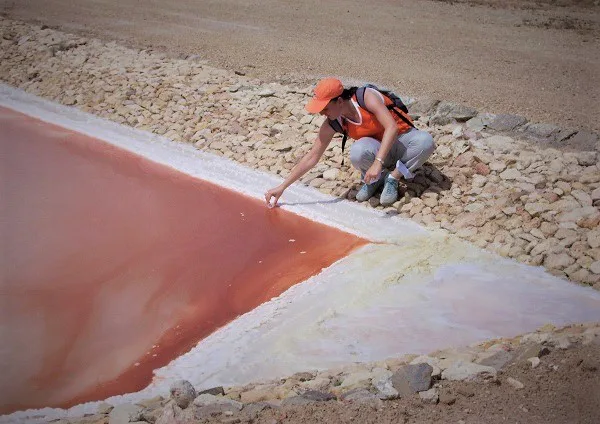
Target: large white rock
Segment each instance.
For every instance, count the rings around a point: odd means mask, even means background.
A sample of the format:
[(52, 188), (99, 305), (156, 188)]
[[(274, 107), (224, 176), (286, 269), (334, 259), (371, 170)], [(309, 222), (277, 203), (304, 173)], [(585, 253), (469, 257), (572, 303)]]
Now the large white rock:
[(524, 207), (527, 212), (532, 216), (536, 216), (540, 215), (540, 214), (552, 209), (552, 208), (549, 204), (543, 203), (527, 203)]
[(393, 374), (391, 371), (381, 368), (375, 368), (372, 373), (372, 379), (371, 384), (377, 389), (379, 398), (382, 399), (394, 399), (399, 397), (399, 392), (392, 386), (391, 378)]
[(340, 170), (336, 168), (332, 168), (327, 170), (323, 173), (323, 178), (326, 180), (331, 181), (336, 180), (338, 175), (339, 175)]
[(365, 385), (371, 380), (372, 376), (371, 372), (365, 371), (361, 371), (359, 372), (353, 373), (347, 376), (343, 381), (340, 387), (352, 387), (352, 388)]
[(194, 387), (189, 381), (185, 380), (177, 380), (171, 385), (170, 390), (170, 396), (176, 403), (179, 407), (183, 409), (187, 408), (189, 404), (193, 401), (196, 396), (196, 392)]
[(234, 410), (241, 410), (243, 406), (242, 403), (225, 397), (210, 395), (212, 394), (201, 394), (195, 398), (193, 402), (195, 406), (200, 407), (212, 405), (221, 405), (225, 406)]
[(495, 135), (482, 140), (482, 143), (493, 151), (497, 151), (503, 153), (508, 153), (515, 150), (522, 144), (517, 142), (510, 137), (497, 135)]
[(109, 424), (127, 424), (131, 421), (139, 421), (139, 414), (143, 408), (137, 405), (125, 404), (120, 405), (112, 409), (109, 415)]
[(588, 233), (587, 238), (588, 243), (592, 248), (596, 248), (600, 247), (600, 229), (595, 229), (597, 230), (591, 231)]
[(593, 201), (591, 196), (587, 193), (581, 190), (572, 190), (571, 195), (576, 198), (579, 203), (583, 206), (592, 206)]
[(561, 269), (573, 264), (576, 261), (566, 253), (561, 253), (557, 254), (550, 254), (545, 258), (544, 264), (547, 268), (552, 269)]
[(439, 394), (437, 389), (433, 388), (426, 391), (419, 392), (419, 397), (426, 403), (437, 404), (439, 400)]
[(588, 217), (593, 215), (597, 213), (597, 208), (593, 206), (587, 206), (585, 207), (581, 207), (570, 211), (566, 211), (562, 213), (557, 216), (557, 222), (576, 222), (580, 219)]
[(521, 177), (521, 174), (517, 169), (513, 168), (509, 168), (501, 173), (500, 176), (503, 180), (515, 180)]
[(457, 361), (442, 372), (442, 379), (457, 381), (471, 381), (479, 378), (484, 379), (491, 379), (496, 380), (497, 372), (495, 368), (488, 366), (479, 365), (471, 362)]

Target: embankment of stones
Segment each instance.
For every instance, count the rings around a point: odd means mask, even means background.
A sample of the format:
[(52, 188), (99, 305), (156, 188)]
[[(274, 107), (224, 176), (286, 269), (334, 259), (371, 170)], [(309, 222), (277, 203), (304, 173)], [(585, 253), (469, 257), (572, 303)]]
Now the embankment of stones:
[[(96, 413), (81, 417), (56, 420), (55, 424), (143, 423), (164, 424), (178, 422), (216, 422), (247, 423), (254, 422), (259, 414), (268, 409), (280, 410), (290, 405), (314, 405), (322, 402), (367, 403), (377, 410), (387, 401), (401, 398), (417, 400), (426, 404), (450, 405), (456, 401), (458, 396), (472, 396), (478, 391), (484, 391), (489, 384), (505, 384), (515, 391), (536, 390), (508, 375), (512, 367), (537, 368), (540, 373), (556, 371), (562, 364), (553, 362), (548, 355), (554, 350), (564, 350), (581, 346), (600, 345), (600, 324), (571, 325), (560, 329), (547, 325), (535, 332), (510, 339), (497, 339), (459, 349), (440, 350), (427, 355), (412, 355), (371, 363), (358, 363), (323, 371), (301, 372), (285, 378), (234, 387), (219, 387), (197, 390), (187, 381), (183, 380), (173, 383), (169, 394), (131, 404), (111, 405), (104, 403), (99, 406)], [(588, 372), (600, 372), (599, 358), (586, 358), (576, 365)], [(469, 382), (468, 386), (453, 387), (454, 382)]]
[[(401, 185), (401, 199), (391, 207), (382, 208), (376, 196), (364, 205), (409, 218), (432, 229), (443, 229), (486, 249), (528, 264), (544, 267), (553, 274), (600, 289), (600, 170), (598, 163), (600, 144), (597, 134), (544, 124), (529, 123), (522, 116), (482, 114), (468, 107), (435, 100), (420, 99), (409, 104), (417, 126), (431, 132), (438, 146), (429, 163), (417, 172), (416, 178)], [(323, 118), (307, 114), (303, 108), (312, 88), (268, 83), (231, 71), (213, 68), (196, 56), (185, 59), (175, 59), (151, 50), (138, 50), (0, 18), (0, 81), (34, 94), (127, 125), (164, 136), (231, 159), (251, 167), (285, 177), (308, 149)], [(360, 181), (360, 174), (343, 161), (339, 142), (329, 145), (320, 163), (302, 178), (301, 182), (329, 194), (353, 200)]]

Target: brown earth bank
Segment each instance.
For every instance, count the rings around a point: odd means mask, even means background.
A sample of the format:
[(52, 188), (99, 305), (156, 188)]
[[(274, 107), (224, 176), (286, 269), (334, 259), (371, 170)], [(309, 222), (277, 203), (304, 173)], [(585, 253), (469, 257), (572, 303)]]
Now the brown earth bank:
[[(532, 369), (529, 363), (515, 364), (507, 369), (497, 382), (493, 383), (454, 382), (446, 383), (440, 389), (440, 400), (438, 404), (426, 404), (416, 395), (410, 398), (374, 403), (321, 402), (310, 406), (292, 406), (266, 410), (253, 422), (269, 424), (348, 423), (424, 423), (526, 423), (533, 424), (596, 423), (600, 422), (600, 377), (599, 368), (600, 346), (576, 347), (572, 350), (551, 352), (543, 361), (539, 369)], [(507, 382), (509, 377), (524, 384), (525, 388), (517, 389)], [(223, 422), (223, 418), (197, 422)]]
[[(536, 332), (510, 339), (493, 340), (468, 348), (442, 350), (426, 356), (409, 355), (372, 364), (351, 364), (346, 367), (318, 372), (302, 372), (286, 378), (234, 388), (215, 387), (198, 393), (189, 382), (182, 380), (172, 384), (170, 398), (157, 397), (132, 404), (125, 404), (114, 407), (105, 403), (99, 405), (97, 413), (83, 417), (56, 419), (53, 424), (109, 424), (126, 418), (131, 422), (159, 424), (241, 423), (284, 424), (333, 423), (461, 423), (544, 423), (600, 423), (600, 327), (597, 323), (557, 328), (545, 325)], [(475, 351), (479, 352), (474, 364), (468, 359)], [(272, 397), (282, 395), (292, 390), (283, 400)], [(384, 375), (388, 376), (388, 383), (382, 384)], [(332, 385), (323, 384), (328, 379)]]
[(347, 80), (368, 81), (392, 87), (403, 94), (419, 98), (429, 96), (468, 105), (487, 112), (520, 114), (533, 121), (600, 131), (600, 19), (600, 4), (595, 0), (529, 1), (470, 0), (412, 1), (375, 0), (366, 10), (363, 1), (345, 0), (292, 2), (280, 0), (253, 1), (249, 0), (206, 1), (182, 0), (176, 2), (125, 0), (94, 0), (83, 2), (64, 0), (0, 0), (0, 12), (9, 17), (49, 25), (66, 31), (116, 40), (140, 47), (153, 47), (177, 56), (199, 55), (215, 65), (252, 76), (285, 82), (313, 82), (321, 75), (337, 75)]

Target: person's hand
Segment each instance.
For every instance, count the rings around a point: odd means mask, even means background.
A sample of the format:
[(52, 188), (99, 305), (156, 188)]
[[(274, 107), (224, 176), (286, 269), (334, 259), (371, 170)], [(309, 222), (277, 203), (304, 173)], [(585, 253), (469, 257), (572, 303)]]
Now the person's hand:
[(370, 184), (371, 184), (379, 179), (382, 169), (382, 164), (378, 161), (374, 161), (370, 168), (369, 168), (365, 174), (364, 179), (365, 183)]
[[(286, 189), (279, 186), (276, 187), (268, 190), (265, 194), (265, 199), (268, 207), (271, 208), (276, 206), (279, 199), (283, 193), (283, 191)], [(272, 204), (271, 201), (272, 198), (274, 198), (274, 202)]]

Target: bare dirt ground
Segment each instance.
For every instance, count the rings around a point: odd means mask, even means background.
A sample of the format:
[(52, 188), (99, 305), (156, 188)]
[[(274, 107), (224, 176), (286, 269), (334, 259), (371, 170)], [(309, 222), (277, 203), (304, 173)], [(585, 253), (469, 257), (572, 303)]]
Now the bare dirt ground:
[(351, 81), (368, 81), (392, 87), (402, 94), (417, 97), (432, 97), (464, 104), (487, 112), (520, 114), (535, 122), (543, 122), (582, 129), (600, 130), (600, 19), (600, 2), (596, 0), (522, 1), (479, 0), (401, 1), (379, 0), (366, 3), (358, 0), (304, 1), (268, 0), (180, 0), (176, 1), (140, 0), (0, 0), (0, 13), (12, 18), (49, 25), (66, 31), (117, 40), (129, 45), (164, 49), (175, 55), (197, 54), (215, 65), (271, 80), (313, 82), (321, 75), (336, 75)]
[[(375, 404), (351, 404), (339, 402), (323, 402), (309, 406), (287, 406), (277, 410), (265, 410), (252, 422), (264, 424), (352, 423), (371, 424), (392, 424), (483, 423), (487, 424), (514, 423), (543, 424), (597, 424), (600, 420), (600, 374), (599, 345), (589, 345), (567, 350), (556, 350), (541, 359), (541, 364), (533, 370), (529, 363), (514, 364), (506, 369), (495, 383), (465, 382), (446, 382), (440, 390), (440, 401), (437, 405), (426, 404), (416, 396)], [(516, 389), (507, 382), (509, 376), (524, 384), (524, 388)], [(224, 422), (220, 420), (207, 420), (212, 423)]]

